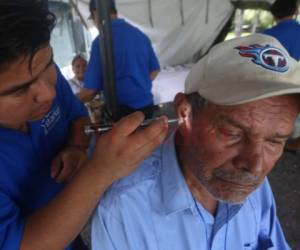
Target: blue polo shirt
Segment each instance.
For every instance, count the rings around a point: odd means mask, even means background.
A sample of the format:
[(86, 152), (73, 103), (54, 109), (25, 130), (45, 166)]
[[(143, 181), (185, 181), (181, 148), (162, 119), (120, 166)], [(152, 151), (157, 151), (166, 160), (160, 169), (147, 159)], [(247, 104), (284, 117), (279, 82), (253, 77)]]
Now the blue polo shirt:
[(29, 124), (29, 133), (27, 134), (14, 130), (5, 128), (0, 128), (0, 220), (0, 249), (7, 250), (19, 250), (26, 217), (45, 205), (50, 200), (62, 189), (62, 185), (55, 182), (50, 176), (50, 165), (52, 160), (61, 149), (67, 138), (69, 129), (72, 122), (76, 119), (83, 116), (88, 116), (85, 108), (73, 94), (67, 82), (63, 77), (57, 68), (56, 98), (53, 101), (51, 109), (43, 119)]
[(92, 249), (97, 250), (254, 250), (283, 250), (290, 249), (286, 242), (276, 215), (275, 202), (269, 184), (267, 180), (240, 205), (229, 204), (220, 202), (215, 216), (208, 212), (200, 203), (195, 200), (186, 183), (177, 161), (173, 137), (171, 137), (148, 158), (140, 166), (133, 174), (114, 183), (112, 187), (105, 193), (93, 217), (92, 230)]
[[(150, 78), (150, 72), (160, 69), (157, 58), (154, 52), (149, 38), (138, 29), (134, 27), (122, 19), (114, 19), (112, 22), (112, 32), (114, 56), (115, 73), (116, 83), (116, 93), (117, 103), (120, 105), (126, 105), (134, 109), (138, 109), (153, 104), (153, 96), (151, 92), (152, 82)], [(99, 35), (92, 43), (91, 55), (85, 76), (85, 88), (97, 91), (103, 91), (103, 79), (102, 66), (99, 43)]]
[(299, 24), (296, 20), (290, 19), (281, 21), (275, 26), (271, 28), (264, 31), (263, 33), (274, 37), (280, 42), (294, 59), (298, 61), (300, 60), (300, 26)]

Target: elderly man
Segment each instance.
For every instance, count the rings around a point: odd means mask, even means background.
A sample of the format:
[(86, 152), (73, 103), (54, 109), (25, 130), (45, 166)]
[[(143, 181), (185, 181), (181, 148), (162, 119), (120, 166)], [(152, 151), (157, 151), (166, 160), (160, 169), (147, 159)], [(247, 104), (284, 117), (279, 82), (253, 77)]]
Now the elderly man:
[(93, 249), (152, 250), (160, 249), (167, 250), (196, 250), (219, 249), (235, 250), (248, 249), (289, 249), (277, 218), (274, 198), (266, 176), (271, 170), (281, 155), (286, 141), (293, 129), (294, 122), (299, 110), (299, 97), (294, 93), (300, 93), (300, 74), (298, 65), (287, 53), (277, 40), (271, 37), (259, 34), (224, 42), (211, 49), (208, 55), (196, 64), (191, 71), (186, 81), (185, 88), (186, 94), (180, 93), (175, 98), (176, 111), (180, 121), (176, 132), (143, 163), (132, 175), (117, 182), (107, 191), (94, 215), (92, 237)]

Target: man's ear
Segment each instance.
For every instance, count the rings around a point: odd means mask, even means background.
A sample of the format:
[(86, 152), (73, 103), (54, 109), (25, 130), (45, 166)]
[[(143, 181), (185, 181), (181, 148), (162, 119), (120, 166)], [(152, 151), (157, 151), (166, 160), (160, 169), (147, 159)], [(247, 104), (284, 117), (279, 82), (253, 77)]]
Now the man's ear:
[(179, 128), (178, 128), (181, 134), (183, 135), (191, 130), (192, 124), (191, 125), (192, 119), (192, 108), (185, 95), (186, 94), (180, 93), (178, 93), (175, 97), (174, 102), (177, 116), (179, 120), (178, 125), (179, 123)]

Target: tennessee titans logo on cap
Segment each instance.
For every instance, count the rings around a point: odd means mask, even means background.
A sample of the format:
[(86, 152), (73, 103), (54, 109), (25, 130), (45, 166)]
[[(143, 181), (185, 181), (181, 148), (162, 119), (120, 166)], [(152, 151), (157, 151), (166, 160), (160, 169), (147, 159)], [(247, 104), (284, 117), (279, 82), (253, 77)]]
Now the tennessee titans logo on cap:
[(289, 68), (288, 60), (286, 54), (281, 50), (270, 45), (265, 45), (265, 46), (254, 44), (255, 45), (245, 46), (239, 46), (235, 48), (239, 50), (239, 54), (243, 57), (248, 57), (253, 58), (252, 61), (256, 64), (261, 66), (267, 69), (278, 72), (286, 72)]

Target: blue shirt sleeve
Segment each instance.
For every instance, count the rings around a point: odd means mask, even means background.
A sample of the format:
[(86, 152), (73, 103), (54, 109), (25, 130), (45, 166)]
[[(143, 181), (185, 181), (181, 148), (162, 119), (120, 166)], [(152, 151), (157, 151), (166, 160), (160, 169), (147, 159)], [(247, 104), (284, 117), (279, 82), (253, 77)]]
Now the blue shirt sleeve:
[(62, 105), (61, 106), (66, 117), (69, 122), (71, 122), (81, 117), (87, 117), (88, 113), (84, 105), (80, 101), (74, 94), (71, 89), (68, 82), (67, 81), (63, 76), (60, 71), (58, 67), (57, 68), (57, 76), (56, 91), (57, 97)]
[(152, 46), (150, 40), (148, 40), (149, 42), (149, 51), (150, 57), (149, 66), (149, 70), (150, 72), (158, 70), (160, 70), (160, 67), (159, 62)]
[(99, 43), (99, 36), (92, 42), (91, 54), (87, 69), (85, 74), (84, 83), (84, 88), (90, 89), (92, 90), (99, 91), (103, 90), (102, 75), (102, 70), (101, 57)]
[(10, 250), (18, 250), (20, 247), (23, 232), (24, 228), (24, 220), (21, 218), (19, 209), (13, 201), (5, 194), (0, 192), (0, 245), (0, 249), (3, 250), (9, 249)]

